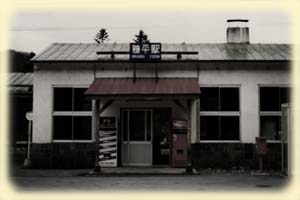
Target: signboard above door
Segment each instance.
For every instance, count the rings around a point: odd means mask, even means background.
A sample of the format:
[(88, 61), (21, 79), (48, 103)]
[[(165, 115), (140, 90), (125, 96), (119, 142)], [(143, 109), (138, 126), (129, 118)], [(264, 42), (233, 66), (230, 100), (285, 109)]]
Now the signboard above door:
[(129, 51), (131, 61), (145, 61), (149, 62), (154, 61), (160, 61), (161, 59), (161, 43), (130, 43), (130, 53)]

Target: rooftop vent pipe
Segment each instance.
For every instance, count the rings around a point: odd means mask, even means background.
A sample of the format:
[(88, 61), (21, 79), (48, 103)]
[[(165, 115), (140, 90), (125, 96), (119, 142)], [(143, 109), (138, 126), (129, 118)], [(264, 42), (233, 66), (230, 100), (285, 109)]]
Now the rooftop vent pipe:
[[(229, 23), (229, 27), (227, 29), (227, 43), (242, 43), (246, 44), (249, 43), (249, 29), (246, 23), (250, 20), (244, 19), (230, 19), (226, 21)], [(242, 26), (240, 26), (243, 21), (246, 24)]]

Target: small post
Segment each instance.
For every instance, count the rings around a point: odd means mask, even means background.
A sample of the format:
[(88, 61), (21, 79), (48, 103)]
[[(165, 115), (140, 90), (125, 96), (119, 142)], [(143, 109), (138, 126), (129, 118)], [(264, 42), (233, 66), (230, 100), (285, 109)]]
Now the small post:
[(158, 64), (156, 62), (155, 69), (155, 79), (157, 83), (158, 81)]
[(133, 81), (135, 84), (136, 78), (136, 63), (132, 64), (134, 65), (133, 76)]
[(92, 99), (92, 104), (93, 122), (93, 131), (95, 138), (95, 147), (96, 152), (95, 163), (94, 172), (98, 173), (101, 172), (101, 168), (99, 162), (99, 101), (94, 99), (93, 101)]
[(189, 98), (187, 101), (187, 118), (188, 122), (187, 139), (187, 162), (186, 171), (187, 173), (191, 173), (192, 172), (191, 155), (191, 101)]
[(24, 162), (24, 167), (29, 167), (31, 166), (30, 153), (31, 140), (32, 124), (33, 116), (32, 112), (27, 112), (26, 114), (26, 118), (29, 122), (28, 123), (28, 135), (27, 150), (27, 156)]
[(262, 173), (263, 171), (263, 159), (262, 155), (259, 155), (259, 172)]

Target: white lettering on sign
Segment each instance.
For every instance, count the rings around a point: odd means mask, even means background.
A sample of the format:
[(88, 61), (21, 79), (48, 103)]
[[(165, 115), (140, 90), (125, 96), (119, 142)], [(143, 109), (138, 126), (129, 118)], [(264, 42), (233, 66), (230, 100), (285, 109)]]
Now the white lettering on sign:
[(130, 60), (141, 61), (157, 61), (161, 59), (161, 43), (130, 43)]
[(132, 48), (132, 52), (135, 54), (140, 54), (140, 45), (133, 45)]
[(132, 58), (137, 58), (144, 59), (145, 57), (145, 55), (132, 55)]
[(160, 52), (160, 45), (158, 44), (152, 44), (151, 47), (151, 53), (154, 54), (159, 54)]
[(160, 57), (160, 55), (149, 55), (149, 58), (152, 59), (159, 59)]
[(143, 44), (142, 47), (142, 52), (143, 50), (144, 54), (147, 54), (148, 51), (149, 53), (150, 49), (149, 44)]

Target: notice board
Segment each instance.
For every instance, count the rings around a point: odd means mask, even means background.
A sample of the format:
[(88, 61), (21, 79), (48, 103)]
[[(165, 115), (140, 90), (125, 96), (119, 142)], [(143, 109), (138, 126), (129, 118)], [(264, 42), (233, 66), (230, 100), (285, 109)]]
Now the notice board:
[(117, 167), (117, 121), (116, 117), (100, 117), (99, 130), (99, 154), (99, 163), (101, 167)]

